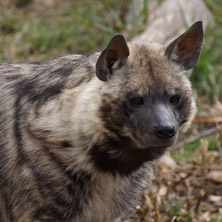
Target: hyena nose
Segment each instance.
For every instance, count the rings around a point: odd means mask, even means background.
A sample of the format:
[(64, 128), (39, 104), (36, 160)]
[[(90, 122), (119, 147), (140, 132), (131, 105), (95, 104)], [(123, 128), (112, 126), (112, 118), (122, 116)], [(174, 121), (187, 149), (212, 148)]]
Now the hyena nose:
[(167, 139), (171, 138), (176, 134), (175, 127), (172, 125), (157, 125), (159, 126), (154, 126), (153, 129), (155, 136), (162, 139)]

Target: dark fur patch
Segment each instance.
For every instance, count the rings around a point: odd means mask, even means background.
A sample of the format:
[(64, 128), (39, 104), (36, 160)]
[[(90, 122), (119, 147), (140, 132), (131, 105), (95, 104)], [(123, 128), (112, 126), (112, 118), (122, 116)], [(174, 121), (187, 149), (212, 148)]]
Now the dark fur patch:
[[(74, 67), (63, 67), (58, 69), (57, 69), (52, 72), (50, 72), (50, 75), (43, 76), (47, 71), (46, 69), (42, 70), (39, 74), (35, 76), (31, 79), (26, 80), (26, 79), (21, 82), (18, 83), (16, 89), (16, 93), (18, 93), (21, 98), (25, 97), (27, 96), (30, 101), (34, 102), (38, 101), (38, 104), (43, 104), (43, 103), (48, 101), (50, 98), (59, 94), (64, 87), (68, 76), (71, 75), (72, 71)], [(42, 78), (46, 78), (45, 79), (44, 83)], [(42, 81), (41, 83), (39, 82)]]
[(85, 172), (84, 171), (80, 171), (79, 170), (78, 175), (72, 170), (68, 170), (68, 167), (65, 162), (61, 159), (55, 154), (54, 153), (49, 151), (50, 149), (46, 147), (42, 148), (48, 152), (45, 152), (56, 165), (60, 170), (60, 172), (61, 172), (67, 176), (67, 178), (75, 184), (80, 184), (80, 187), (84, 187), (85, 184), (84, 181), (87, 183), (90, 180), (91, 176)]
[(71, 142), (67, 141), (63, 141), (62, 143), (62, 147), (65, 148), (72, 147), (72, 146)]
[(25, 163), (23, 162), (27, 162), (27, 158), (28, 159), (23, 149), (22, 132), (21, 134), (20, 123), (20, 119), (21, 113), (20, 115), (21, 109), (20, 98), (18, 97), (15, 103), (14, 121), (14, 135), (16, 140), (18, 156), (18, 164), (22, 166)]
[(117, 135), (117, 136), (122, 134), (121, 133), (122, 127), (128, 123), (128, 118), (127, 120), (128, 115), (126, 105), (123, 101), (117, 99), (115, 100), (111, 100), (110, 102), (108, 95), (105, 94), (104, 99), (100, 108), (99, 113), (100, 116), (106, 129), (107, 129), (111, 132)]
[(37, 221), (46, 222), (60, 222), (67, 221), (67, 219), (63, 217), (63, 214), (60, 209), (55, 208), (55, 207), (50, 205), (46, 205), (45, 207), (38, 208), (34, 213), (33, 218), (39, 220)]
[[(136, 149), (133, 144), (129, 139), (125, 137), (121, 137), (118, 141), (116, 140), (110, 139), (106, 142), (102, 144), (95, 144), (89, 152), (89, 154), (92, 158), (92, 160), (95, 164), (98, 169), (104, 172), (109, 172), (115, 175), (117, 173), (124, 175), (128, 175), (143, 165), (145, 161), (152, 161), (159, 158), (165, 151), (165, 149), (152, 148), (142, 149)], [(115, 156), (111, 155), (115, 152)]]
[(11, 81), (19, 79), (21, 76), (17, 74), (13, 74), (11, 75), (7, 75), (6, 77), (6, 81)]
[[(87, 178), (89, 178), (88, 175), (83, 172), (78, 172), (77, 174), (73, 173), (72, 178), (72, 182), (62, 188), (61, 186), (59, 191), (56, 185), (56, 180), (53, 184), (53, 180), (44, 176), (43, 176), (38, 173), (38, 180), (39, 190), (42, 195), (44, 201), (44, 197), (47, 197), (47, 201), (42, 208), (36, 210), (34, 218), (39, 219), (43, 222), (45, 217), (53, 221), (70, 221), (74, 217), (81, 213), (83, 209), (83, 204), (86, 204), (90, 197), (86, 191), (86, 185), (88, 182)], [(52, 203), (49, 205), (50, 201)]]
[[(91, 196), (90, 190), (87, 189), (87, 185), (91, 177), (87, 172), (81, 171), (75, 172), (72, 170), (68, 170), (68, 166), (66, 165), (65, 161), (62, 160), (55, 154), (49, 151), (50, 150), (45, 146), (43, 150), (47, 151), (46, 155), (50, 156), (53, 163), (55, 163), (62, 175), (70, 181), (59, 193), (53, 192), (54, 188), (58, 189), (56, 183), (53, 183), (53, 179), (42, 177), (39, 173), (37, 179), (40, 183), (41, 187), (39, 187), (43, 197), (51, 197), (56, 205), (60, 209), (64, 208), (64, 213), (63, 218), (66, 214), (66, 219), (70, 219), (82, 212), (83, 208), (82, 209), (83, 204), (87, 204), (87, 203)], [(61, 216), (60, 221), (63, 221)]]
[(15, 222), (14, 216), (13, 213), (13, 208), (12, 203), (7, 195), (6, 194), (4, 195), (5, 203), (6, 211), (9, 217), (10, 221), (11, 222)]

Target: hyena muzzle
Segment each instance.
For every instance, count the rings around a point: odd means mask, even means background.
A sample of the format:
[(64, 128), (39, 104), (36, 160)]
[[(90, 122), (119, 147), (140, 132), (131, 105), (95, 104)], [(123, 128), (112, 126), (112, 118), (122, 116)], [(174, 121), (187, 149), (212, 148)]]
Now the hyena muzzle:
[(0, 64), (0, 71), (0, 222), (109, 222), (116, 221), (130, 213), (139, 202), (151, 179), (153, 163), (171, 146), (177, 141), (179, 131), (184, 130), (190, 125), (195, 113), (195, 104), (192, 96), (191, 85), (184, 72), (195, 65), (200, 53), (203, 37), (202, 22), (198, 21), (165, 48), (156, 44), (149, 44), (138, 41), (127, 44), (123, 36), (118, 34), (113, 37), (103, 51), (87, 55), (71, 55), (36, 63)]

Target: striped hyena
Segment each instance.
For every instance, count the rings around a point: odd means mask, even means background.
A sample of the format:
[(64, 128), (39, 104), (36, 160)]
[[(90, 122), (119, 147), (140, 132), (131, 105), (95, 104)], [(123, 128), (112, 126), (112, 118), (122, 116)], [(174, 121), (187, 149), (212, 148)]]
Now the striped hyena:
[(87, 55), (71, 55), (36, 63), (0, 64), (0, 222), (108, 222), (115, 221), (129, 214), (139, 202), (141, 197), (151, 180), (153, 164), (168, 148), (176, 142), (179, 131), (188, 127), (193, 119), (195, 111), (195, 104), (192, 96), (191, 85), (184, 72), (194, 66), (200, 53), (203, 37), (202, 22), (198, 21), (187, 31), (172, 42), (165, 50), (163, 46), (134, 41), (128, 45), (122, 35), (118, 34), (113, 37), (103, 51)]

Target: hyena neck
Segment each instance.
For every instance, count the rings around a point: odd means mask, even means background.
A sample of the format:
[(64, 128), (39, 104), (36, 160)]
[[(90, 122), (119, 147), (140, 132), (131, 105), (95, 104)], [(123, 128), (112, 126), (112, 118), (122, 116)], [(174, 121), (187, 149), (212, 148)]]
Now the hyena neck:
[(118, 174), (127, 176), (137, 170), (143, 166), (145, 162), (150, 162), (155, 160), (161, 157), (165, 151), (165, 149), (152, 148), (142, 149), (135, 148), (135, 147), (129, 138), (125, 137), (121, 137), (117, 140), (112, 138), (107, 139), (106, 142), (95, 144), (89, 152), (95, 165), (97, 169), (104, 172), (108, 172), (114, 174)]

